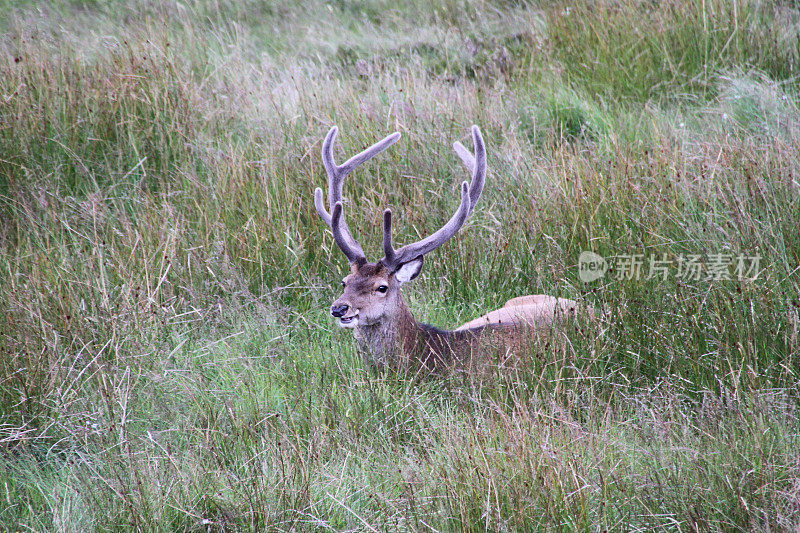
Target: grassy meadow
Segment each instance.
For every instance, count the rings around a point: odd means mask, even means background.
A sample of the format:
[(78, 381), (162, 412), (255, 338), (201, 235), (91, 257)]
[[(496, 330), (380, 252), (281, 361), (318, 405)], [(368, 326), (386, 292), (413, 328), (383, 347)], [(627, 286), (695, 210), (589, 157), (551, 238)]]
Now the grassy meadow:
[[(560, 530), (787, 531), (800, 529), (800, 9), (789, 1), (680, 1), (348, 0), (282, 2), (248, 0), (0, 2), (0, 521), (0, 531)], [(349, 224), (372, 260), (380, 258), (381, 211), (394, 208), (396, 242), (402, 244), (434, 232), (457, 208), (459, 182), (468, 176), (450, 145), (468, 141), (469, 125), (480, 124), (487, 143), (489, 172), (482, 200), (459, 235), (428, 257), (423, 274), (403, 291), (418, 320), (451, 328), (522, 294), (544, 293), (577, 299), (601, 310), (596, 320), (580, 319), (481, 376), (462, 373), (422, 379), (371, 370), (361, 359), (351, 332), (337, 328), (327, 312), (348, 265), (313, 207), (313, 189), (327, 183), (319, 152), (327, 130), (339, 125), (339, 162), (395, 130), (404, 135), (397, 144), (352, 174), (345, 183)], [(613, 268), (595, 282), (581, 281), (578, 257), (585, 250), (608, 258)], [(641, 258), (642, 272), (624, 269), (624, 257)]]

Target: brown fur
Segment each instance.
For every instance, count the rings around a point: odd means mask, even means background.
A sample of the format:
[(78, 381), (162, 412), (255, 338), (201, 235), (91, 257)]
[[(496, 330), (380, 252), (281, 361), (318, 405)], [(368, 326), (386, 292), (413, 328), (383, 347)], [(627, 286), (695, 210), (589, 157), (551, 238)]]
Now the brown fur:
[[(532, 338), (530, 328), (539, 329), (555, 322), (553, 314), (548, 321), (545, 309), (541, 314), (542, 318), (539, 322), (519, 321), (493, 322), (487, 319), (469, 328), (462, 327), (454, 331), (443, 330), (418, 322), (413, 316), (400, 291), (401, 283), (380, 263), (353, 264), (351, 274), (345, 278), (345, 290), (341, 297), (334, 302), (333, 307), (347, 305), (350, 309), (345, 318), (358, 315), (358, 323), (354, 332), (361, 351), (367, 362), (379, 368), (387, 367), (398, 370), (420, 370), (439, 371), (449, 368), (471, 368), (487, 351), (500, 352), (519, 349), (527, 340), (529, 344)], [(383, 294), (375, 290), (383, 284), (389, 289)], [(525, 304), (529, 306), (534, 304), (529, 301)]]

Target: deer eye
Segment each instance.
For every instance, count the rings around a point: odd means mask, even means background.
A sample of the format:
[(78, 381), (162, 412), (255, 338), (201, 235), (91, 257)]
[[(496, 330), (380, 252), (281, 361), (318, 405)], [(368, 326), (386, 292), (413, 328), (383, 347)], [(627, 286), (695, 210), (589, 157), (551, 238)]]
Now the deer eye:
[(388, 286), (384, 285), (380, 285), (376, 290), (381, 293), (386, 293), (388, 290)]

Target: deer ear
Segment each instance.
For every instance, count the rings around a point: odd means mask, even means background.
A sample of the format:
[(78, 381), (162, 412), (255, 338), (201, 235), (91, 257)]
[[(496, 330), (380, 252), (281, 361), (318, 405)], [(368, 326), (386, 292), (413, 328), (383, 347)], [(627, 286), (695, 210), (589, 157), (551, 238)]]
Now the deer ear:
[(420, 274), (424, 261), (424, 257), (421, 256), (405, 263), (400, 266), (395, 273), (395, 279), (402, 284), (412, 280)]

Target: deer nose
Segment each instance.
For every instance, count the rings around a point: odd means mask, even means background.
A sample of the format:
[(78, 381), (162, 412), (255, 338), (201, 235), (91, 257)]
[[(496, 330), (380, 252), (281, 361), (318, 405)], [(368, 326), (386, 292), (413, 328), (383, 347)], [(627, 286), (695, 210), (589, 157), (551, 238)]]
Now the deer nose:
[(346, 304), (341, 305), (333, 305), (331, 308), (331, 314), (335, 317), (340, 318), (344, 316), (347, 312), (350, 306)]

